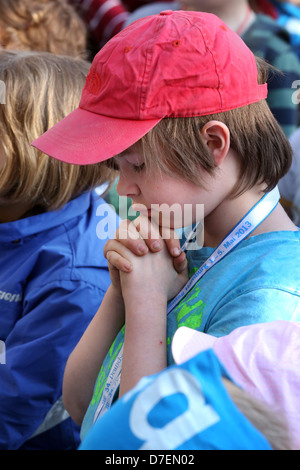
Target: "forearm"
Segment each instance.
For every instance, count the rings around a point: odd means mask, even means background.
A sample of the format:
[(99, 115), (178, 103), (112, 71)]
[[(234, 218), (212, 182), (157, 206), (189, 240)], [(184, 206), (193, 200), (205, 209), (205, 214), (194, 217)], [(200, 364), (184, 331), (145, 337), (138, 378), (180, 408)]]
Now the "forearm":
[[(127, 220), (122, 223), (122, 240), (126, 239), (126, 244), (117, 239), (121, 233), (120, 229), (115, 240), (107, 242), (105, 253), (109, 261), (119, 273), (119, 278), (125, 306), (125, 331), (121, 378), (119, 395), (122, 395), (134, 387), (141, 378), (148, 375), (152, 375), (164, 369), (167, 365), (166, 342), (167, 308), (167, 301), (175, 296), (186, 282), (187, 278), (186, 259), (181, 259), (181, 264), (179, 272), (174, 269), (173, 260), (169, 254), (166, 244), (161, 240), (161, 251), (152, 253), (148, 248), (145, 255), (133, 254), (131, 250), (132, 245), (127, 240), (133, 239), (132, 234), (136, 233), (139, 246), (142, 240), (149, 232), (149, 220), (140, 219), (138, 233), (133, 223), (129, 224)], [(131, 263), (131, 270), (125, 271), (121, 266), (124, 261)], [(124, 237), (128, 231), (128, 237)]]
[(137, 296), (133, 296), (127, 301), (125, 301), (126, 309), (126, 317), (125, 336), (121, 378), (120, 387), (120, 396), (135, 386), (142, 377), (154, 374), (162, 370), (167, 366), (166, 359), (166, 347), (167, 299), (162, 296), (145, 295), (140, 301)]
[(114, 339), (124, 324), (124, 306), (122, 298), (116, 295), (111, 285), (110, 286), (96, 314), (79, 342), (69, 358), (65, 370), (63, 384), (63, 393), (64, 405), (74, 421), (80, 425), (82, 421), (91, 399), (96, 379), (102, 364), (111, 345)]

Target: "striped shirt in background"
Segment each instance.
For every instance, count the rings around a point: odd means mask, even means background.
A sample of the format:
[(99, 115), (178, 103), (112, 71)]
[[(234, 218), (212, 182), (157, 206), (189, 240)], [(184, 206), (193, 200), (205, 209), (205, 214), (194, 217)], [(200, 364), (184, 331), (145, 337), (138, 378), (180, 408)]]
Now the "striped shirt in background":
[(292, 48), (288, 32), (279, 25), (271, 18), (265, 15), (258, 14), (250, 27), (242, 36), (242, 38), (254, 54), (264, 59), (283, 73), (276, 73), (269, 78), (268, 85), (269, 92), (267, 100), (271, 110), (285, 133), (288, 137), (295, 131), (299, 124), (299, 105), (294, 98), (296, 85), (295, 82), (300, 80), (300, 61)]
[(100, 49), (109, 39), (122, 30), (127, 19), (131, 12), (140, 7), (148, 3), (152, 3), (154, 0), (73, 0), (69, 0), (70, 3), (79, 8), (91, 34)]

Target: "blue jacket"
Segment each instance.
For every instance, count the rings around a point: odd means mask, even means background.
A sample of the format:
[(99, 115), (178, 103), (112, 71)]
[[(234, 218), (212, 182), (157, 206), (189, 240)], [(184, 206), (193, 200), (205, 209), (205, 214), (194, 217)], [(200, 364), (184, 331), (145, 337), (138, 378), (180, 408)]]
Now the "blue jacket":
[(67, 204), (63, 209), (26, 218), (10, 223), (0, 224), (0, 345), (0, 360), (0, 445), (0, 449), (77, 449), (79, 442), (78, 428), (64, 410), (62, 402), (62, 382), (65, 365), (68, 357), (96, 312), (110, 283), (110, 279), (106, 261), (103, 255), (103, 247), (108, 237), (112, 236), (119, 219), (107, 203), (93, 192), (85, 194)]

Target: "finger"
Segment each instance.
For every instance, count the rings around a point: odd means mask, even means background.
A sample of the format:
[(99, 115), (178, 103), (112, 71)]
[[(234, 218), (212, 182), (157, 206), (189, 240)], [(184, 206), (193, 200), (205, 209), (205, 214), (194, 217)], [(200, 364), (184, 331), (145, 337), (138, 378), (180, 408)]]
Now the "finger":
[(188, 270), (188, 264), (187, 259), (185, 253), (181, 252), (181, 254), (173, 259), (173, 264), (175, 269), (178, 274), (180, 274)]
[(154, 252), (160, 251), (164, 246), (161, 238), (159, 226), (152, 221), (150, 221), (148, 217), (140, 216), (133, 221), (133, 222), (136, 227), (136, 229), (139, 233), (141, 237), (142, 237), (147, 248)]
[(112, 267), (120, 271), (125, 272), (131, 272), (132, 268), (132, 264), (125, 258), (120, 255), (115, 251), (107, 251), (106, 256), (105, 256), (111, 268)]
[(121, 223), (118, 229), (115, 234), (115, 239), (117, 240), (125, 247), (133, 253), (139, 256), (146, 254), (148, 252), (148, 248), (143, 238), (140, 234), (135, 225), (129, 220), (125, 220), (121, 222)]
[(122, 240), (133, 239), (133, 240), (141, 238), (140, 237), (139, 233), (137, 230), (133, 222), (127, 219), (126, 220), (122, 220), (118, 228), (115, 233), (115, 239)]
[[(131, 251), (119, 241), (114, 239), (112, 239), (105, 243), (103, 250), (103, 254), (108, 261), (108, 256), (112, 256), (110, 252), (115, 253), (119, 256), (115, 256), (112, 258), (113, 260), (118, 259), (118, 263), (117, 267), (119, 270), (120, 266), (120, 263), (126, 264), (126, 260), (131, 266), (131, 259), (133, 255)], [(110, 253), (110, 255), (107, 254)]]
[(170, 255), (174, 257), (177, 257), (181, 255), (182, 251), (181, 252), (180, 240), (177, 234), (174, 230), (167, 228), (163, 228), (162, 231), (162, 237), (166, 245)]

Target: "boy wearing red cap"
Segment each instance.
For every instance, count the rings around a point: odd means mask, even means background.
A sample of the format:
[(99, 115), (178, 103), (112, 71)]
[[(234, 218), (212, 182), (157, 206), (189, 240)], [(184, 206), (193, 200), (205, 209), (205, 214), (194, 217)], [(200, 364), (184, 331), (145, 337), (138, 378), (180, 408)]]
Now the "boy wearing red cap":
[[(173, 362), (170, 345), (176, 329), (182, 324), (218, 337), (227, 334), (238, 326), (266, 322), (277, 319), (298, 320), (300, 312), (299, 232), (278, 202), (279, 196), (276, 186), (279, 179), (288, 171), (291, 161), (290, 145), (265, 102), (267, 93), (265, 64), (255, 58), (242, 40), (214, 15), (203, 13), (166, 11), (157, 15), (138, 20), (108, 42), (96, 56), (90, 70), (78, 109), (32, 144), (57, 159), (77, 164), (88, 164), (107, 160), (118, 167), (120, 173), (118, 192), (131, 198), (143, 214), (136, 225), (123, 224), (117, 235), (119, 239), (108, 242), (105, 251), (110, 267), (112, 283), (96, 315), (69, 360), (64, 378), (64, 401), (71, 415), (80, 424), (85, 414), (82, 432), (83, 437), (93, 424), (113, 404), (120, 386), (120, 395), (130, 389), (144, 376), (158, 372)], [(201, 221), (204, 225), (204, 248), (187, 250), (188, 272), (183, 252), (178, 256), (175, 269), (163, 239), (166, 231), (189, 225), (200, 227)], [(149, 238), (147, 222), (149, 217), (156, 220), (161, 237), (155, 241), (163, 248), (154, 254), (149, 248), (154, 237)], [(168, 242), (170, 251), (178, 247), (175, 242)], [(172, 219), (165, 222), (172, 206)], [(135, 254), (133, 246), (142, 251)], [(199, 210), (203, 206), (204, 218)]]

